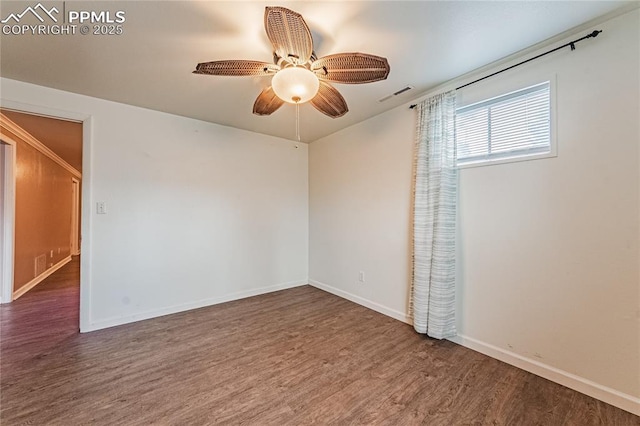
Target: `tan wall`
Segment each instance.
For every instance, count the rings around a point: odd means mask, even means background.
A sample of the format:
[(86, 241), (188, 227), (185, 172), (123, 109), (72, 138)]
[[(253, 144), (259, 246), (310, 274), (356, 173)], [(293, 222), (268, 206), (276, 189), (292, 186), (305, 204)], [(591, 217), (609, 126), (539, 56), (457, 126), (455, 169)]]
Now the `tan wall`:
[(35, 278), (35, 258), (40, 255), (46, 255), (46, 270), (70, 255), (71, 200), (72, 194), (71, 179), (73, 175), (30, 145), (17, 139), (16, 151), (17, 168), (16, 183), (15, 248), (14, 292)]
[[(4, 190), (5, 184), (4, 179), (5, 169), (4, 171), (5, 163), (6, 150), (6, 146), (0, 139), (0, 220), (4, 220), (3, 213), (4, 215), (4, 197), (5, 199)], [(0, 225), (0, 259), (4, 256), (3, 249), (4, 233), (4, 226)], [(0, 260), (0, 266), (3, 262)]]

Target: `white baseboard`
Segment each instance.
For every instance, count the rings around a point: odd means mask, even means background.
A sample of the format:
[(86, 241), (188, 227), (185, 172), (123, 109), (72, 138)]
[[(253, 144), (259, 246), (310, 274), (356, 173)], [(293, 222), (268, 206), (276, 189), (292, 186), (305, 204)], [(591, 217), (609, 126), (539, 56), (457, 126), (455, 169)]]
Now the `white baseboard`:
[(308, 280), (298, 280), (244, 291), (207, 299), (181, 304), (159, 309), (142, 312), (131, 315), (96, 321), (90, 321), (89, 327), (81, 327), (80, 332), (83, 333), (144, 320), (200, 308), (245, 298), (296, 287), (308, 284)]
[[(640, 399), (567, 372), (537, 361), (460, 334), (448, 340), (529, 372), (612, 405), (640, 416)], [(351, 301), (408, 324), (412, 324), (411, 318), (406, 314), (345, 291), (317, 281), (309, 280), (310, 285)]]
[(389, 308), (367, 299), (320, 282), (313, 280), (309, 280), (309, 285), (333, 294), (383, 314), (390, 317), (406, 323), (411, 324), (411, 320), (405, 313)]
[(640, 398), (632, 396), (599, 384), (565, 371), (515, 353), (480, 341), (460, 334), (448, 340), (529, 372), (587, 395), (637, 415), (640, 415)]
[(13, 300), (16, 300), (55, 272), (68, 263), (72, 260), (71, 256), (68, 256), (38, 276), (33, 279), (23, 286), (17, 290), (13, 292)]

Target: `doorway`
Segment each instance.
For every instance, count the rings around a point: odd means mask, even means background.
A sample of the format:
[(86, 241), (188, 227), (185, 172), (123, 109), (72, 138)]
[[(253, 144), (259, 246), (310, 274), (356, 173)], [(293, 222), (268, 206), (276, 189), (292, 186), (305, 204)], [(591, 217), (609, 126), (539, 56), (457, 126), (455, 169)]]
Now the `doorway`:
[[(31, 121), (48, 121), (52, 123), (73, 124), (80, 130), (76, 132), (80, 151), (75, 158), (70, 158), (67, 150), (59, 155), (43, 143), (37, 150), (46, 154), (48, 166), (55, 164), (61, 173), (45, 181), (57, 190), (64, 185), (64, 201), (58, 197), (55, 213), (60, 221), (66, 217), (66, 234), (58, 232), (62, 227), (56, 225), (47, 217), (50, 227), (57, 235), (53, 247), (47, 247), (43, 261), (39, 262), (37, 258), (43, 256), (32, 256), (29, 268), (32, 275), (40, 275), (37, 267), (44, 265), (46, 270), (62, 268), (71, 257), (80, 254), (82, 235), (79, 227), (89, 223), (90, 219), (83, 220), (82, 191), (88, 191), (90, 185), (82, 185), (81, 174), (76, 168), (82, 169), (84, 145), (91, 135), (90, 128), (91, 120), (90, 116), (3, 100), (2, 105), (2, 137), (3, 143), (0, 147), (0, 162), (3, 166), (0, 175), (2, 179), (0, 187), (0, 211), (2, 215), (0, 222), (0, 258), (2, 269), (0, 276), (0, 299), (2, 303), (8, 303), (21, 295), (15, 293), (16, 279), (16, 221), (18, 217), (20, 201), (16, 201), (16, 173), (24, 167), (17, 167), (17, 153), (27, 145), (35, 146), (42, 135), (41, 126), (33, 127)], [(80, 296), (80, 330), (88, 322), (88, 270), (85, 259), (74, 261), (76, 267), (82, 262), (82, 270), (79, 278)], [(22, 141), (26, 138), (32, 140), (18, 148), (13, 138)], [(67, 172), (71, 173), (66, 185), (59, 178)], [(66, 214), (58, 214), (64, 204)], [(38, 140), (31, 133), (38, 134)], [(49, 274), (38, 278), (45, 279)], [(24, 202), (24, 196), (20, 200)], [(19, 113), (21, 118), (17, 119)]]

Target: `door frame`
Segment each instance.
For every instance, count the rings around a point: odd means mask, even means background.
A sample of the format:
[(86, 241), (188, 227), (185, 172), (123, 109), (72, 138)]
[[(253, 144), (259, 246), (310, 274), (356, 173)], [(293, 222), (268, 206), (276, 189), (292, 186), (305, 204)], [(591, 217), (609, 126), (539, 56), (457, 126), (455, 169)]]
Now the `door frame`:
[[(64, 120), (82, 122), (83, 126), (83, 136), (82, 145), (83, 149), (82, 158), (83, 169), (82, 174), (80, 219), (82, 224), (80, 232), (82, 236), (80, 250), (85, 255), (81, 256), (80, 273), (79, 330), (82, 332), (90, 329), (91, 321), (91, 242), (90, 233), (92, 222), (91, 211), (90, 207), (92, 202), (92, 187), (93, 177), (91, 167), (91, 158), (93, 116), (86, 113), (61, 110), (40, 105), (28, 104), (11, 100), (0, 98), (0, 105), (4, 108)], [(8, 284), (3, 280), (0, 292), (6, 291)], [(7, 235), (4, 234), (3, 246), (7, 246)], [(11, 207), (15, 212), (15, 197)], [(9, 244), (13, 247), (13, 233)], [(10, 291), (14, 284), (11, 283)], [(13, 259), (11, 265), (13, 271)], [(13, 281), (13, 273), (10, 280)], [(13, 174), (15, 178), (15, 168)]]
[(0, 226), (2, 227), (1, 256), (0, 263), (2, 267), (2, 272), (0, 275), (0, 303), (10, 303), (13, 299), (14, 253), (15, 211), (15, 180), (16, 158), (16, 145), (15, 141), (5, 135), (0, 135), (1, 144), (0, 149), (4, 150), (4, 158), (2, 182), (3, 183), (2, 196), (2, 219)]
[(81, 210), (80, 212), (80, 180), (75, 177), (71, 177), (72, 185), (72, 206), (71, 229), (71, 233), (70, 237), (71, 239), (70, 251), (72, 256), (80, 255), (80, 232), (79, 227)]

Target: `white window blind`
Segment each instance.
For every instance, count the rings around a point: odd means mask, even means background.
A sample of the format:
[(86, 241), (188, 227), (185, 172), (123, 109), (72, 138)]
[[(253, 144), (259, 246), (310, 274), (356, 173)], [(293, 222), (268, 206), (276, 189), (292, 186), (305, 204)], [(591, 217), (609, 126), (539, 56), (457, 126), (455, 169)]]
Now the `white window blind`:
[(550, 82), (546, 82), (471, 105), (456, 109), (456, 129), (457, 161), (459, 165), (549, 153), (551, 149), (551, 133)]

